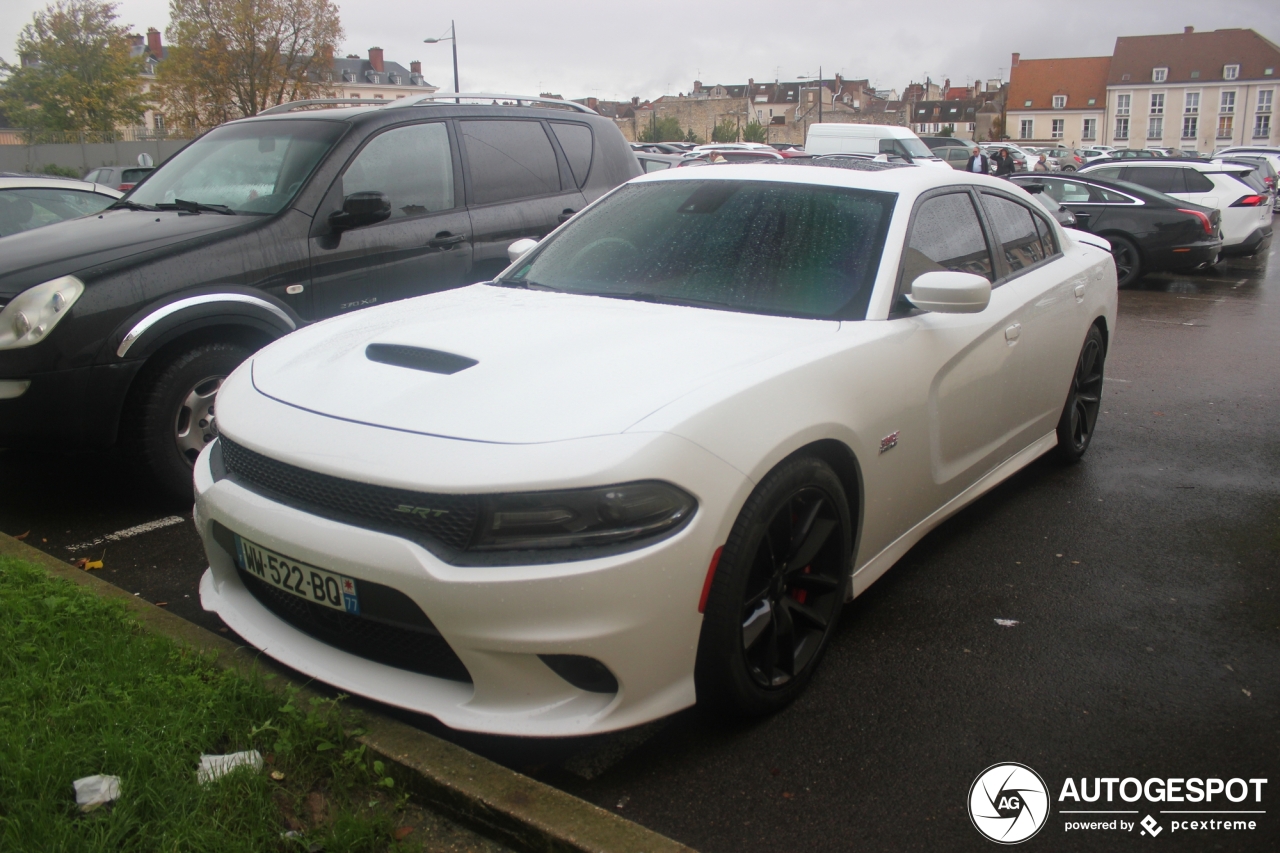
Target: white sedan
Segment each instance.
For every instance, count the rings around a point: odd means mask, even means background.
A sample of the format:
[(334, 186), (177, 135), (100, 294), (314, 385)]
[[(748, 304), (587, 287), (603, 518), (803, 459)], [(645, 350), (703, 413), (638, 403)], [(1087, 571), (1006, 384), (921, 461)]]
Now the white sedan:
[(637, 178), (592, 205), (519, 258), (497, 280), (360, 311), (309, 326), (261, 350), (226, 380), (217, 402), (219, 437), (195, 464), (196, 513), (211, 567), (201, 580), (201, 602), (250, 643), (285, 664), (346, 691), (433, 716), (451, 727), (512, 735), (578, 735), (635, 726), (700, 702), (733, 716), (769, 713), (795, 698), (817, 666), (842, 610), (933, 527), (1044, 453), (1077, 461), (1092, 440), (1117, 302), (1115, 266), (1108, 251), (1058, 226), (1030, 196), (1008, 181), (956, 172), (865, 163), (858, 169), (795, 165), (731, 165), (664, 171)]

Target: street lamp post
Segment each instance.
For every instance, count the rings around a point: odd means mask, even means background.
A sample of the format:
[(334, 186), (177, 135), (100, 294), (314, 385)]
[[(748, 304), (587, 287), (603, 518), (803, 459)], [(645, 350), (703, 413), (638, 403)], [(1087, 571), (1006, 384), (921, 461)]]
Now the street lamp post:
[[(453, 78), (455, 94), (460, 93), (457, 55), (455, 23), (451, 19), (450, 36), (438, 38), (430, 38), (424, 39), (424, 43), (429, 44), (433, 44), (447, 40), (451, 42), (453, 67)], [(455, 103), (460, 103), (460, 99), (455, 98)]]

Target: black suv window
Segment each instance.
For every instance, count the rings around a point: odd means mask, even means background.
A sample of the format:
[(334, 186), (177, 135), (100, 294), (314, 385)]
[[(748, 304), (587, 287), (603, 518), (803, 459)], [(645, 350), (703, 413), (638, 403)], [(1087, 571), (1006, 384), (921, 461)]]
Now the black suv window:
[(511, 120), (473, 120), (459, 122), (470, 167), (472, 199), (477, 205), (560, 192), (561, 187), (555, 152), (540, 122)]
[(1017, 272), (1044, 260), (1048, 255), (1041, 243), (1033, 212), (1018, 202), (999, 196), (983, 193), (983, 203), (1011, 271)]
[(1187, 170), (1176, 167), (1133, 167), (1126, 169), (1125, 180), (1162, 193), (1183, 193), (1187, 192), (1184, 174)]
[(553, 130), (567, 159), (577, 185), (581, 187), (585, 181), (591, 165), (592, 153), (592, 134), (590, 128), (582, 124), (557, 122), (552, 124)]
[(1191, 169), (1187, 169), (1185, 173), (1187, 188), (1186, 192), (1197, 193), (1212, 192), (1215, 190), (1215, 186), (1211, 180), (1197, 170)]
[(343, 196), (362, 191), (375, 191), (385, 193), (391, 202), (392, 218), (412, 217), (455, 207), (454, 174), (447, 126), (440, 122), (397, 127), (377, 135), (360, 152), (344, 174), (342, 190)]
[(908, 294), (915, 279), (926, 272), (949, 270), (967, 272), (994, 279), (992, 258), (970, 195), (966, 191), (932, 197), (923, 202), (916, 213), (903, 261), (901, 292)]

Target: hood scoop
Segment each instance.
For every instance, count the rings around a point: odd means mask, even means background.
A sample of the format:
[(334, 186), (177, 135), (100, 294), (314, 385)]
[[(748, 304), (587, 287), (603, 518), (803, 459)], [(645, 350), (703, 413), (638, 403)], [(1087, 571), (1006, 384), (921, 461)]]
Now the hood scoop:
[(451, 375), (478, 364), (477, 360), (455, 354), (432, 349), (405, 345), (376, 343), (367, 345), (365, 352), (367, 358), (371, 361), (444, 375)]

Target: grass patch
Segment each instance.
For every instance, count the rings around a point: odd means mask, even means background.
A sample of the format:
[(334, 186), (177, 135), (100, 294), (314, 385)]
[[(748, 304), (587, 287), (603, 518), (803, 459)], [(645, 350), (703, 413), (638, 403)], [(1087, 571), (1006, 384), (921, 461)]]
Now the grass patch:
[[(142, 629), (119, 603), (101, 599), (28, 563), (0, 557), (0, 851), (161, 851), (306, 851), (320, 845), (326, 853), (422, 849), (418, 839), (394, 840), (405, 802), (384, 770), (344, 733), (354, 722), (335, 700), (301, 700), (296, 690), (274, 693), (262, 681), (215, 667), (209, 659)], [(263, 772), (239, 769), (204, 787), (195, 781), (200, 755), (258, 749), (268, 760)], [(71, 781), (94, 773), (121, 777), (121, 795), (114, 804), (83, 815), (76, 805)], [(283, 838), (289, 829), (303, 833), (301, 838)], [(271, 779), (271, 771), (285, 774), (282, 782)]]

